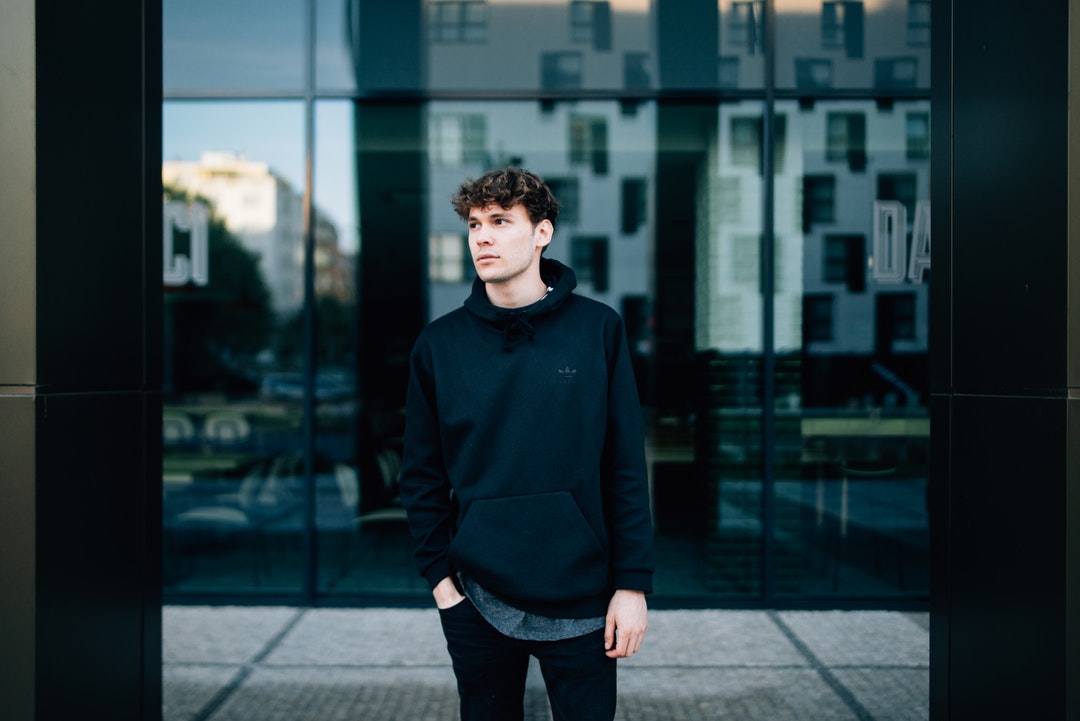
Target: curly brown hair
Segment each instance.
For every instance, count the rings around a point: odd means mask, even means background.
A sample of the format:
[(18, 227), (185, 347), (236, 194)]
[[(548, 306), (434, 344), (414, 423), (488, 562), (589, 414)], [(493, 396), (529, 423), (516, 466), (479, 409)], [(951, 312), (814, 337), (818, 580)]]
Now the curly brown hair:
[(508, 167), (504, 169), (491, 171), (477, 179), (465, 181), (450, 200), (455, 211), (463, 220), (467, 220), (472, 209), (497, 205), (507, 210), (519, 204), (523, 206), (533, 225), (546, 219), (554, 223), (557, 219), (559, 204), (546, 183), (533, 173), (521, 169)]

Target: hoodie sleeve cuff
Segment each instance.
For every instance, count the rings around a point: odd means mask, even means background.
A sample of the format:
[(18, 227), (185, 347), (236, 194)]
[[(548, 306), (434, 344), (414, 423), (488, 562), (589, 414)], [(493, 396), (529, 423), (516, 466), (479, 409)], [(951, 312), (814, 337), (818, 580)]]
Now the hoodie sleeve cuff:
[(642, 572), (626, 571), (624, 572), (616, 572), (614, 578), (614, 588), (622, 590), (630, 590), (641, 591), (647, 594), (653, 592), (652, 579), (653, 574), (650, 572)]
[(424, 576), (429, 585), (429, 589), (433, 590), (443, 579), (454, 574), (449, 564), (446, 560), (442, 560), (431, 565), (426, 571)]

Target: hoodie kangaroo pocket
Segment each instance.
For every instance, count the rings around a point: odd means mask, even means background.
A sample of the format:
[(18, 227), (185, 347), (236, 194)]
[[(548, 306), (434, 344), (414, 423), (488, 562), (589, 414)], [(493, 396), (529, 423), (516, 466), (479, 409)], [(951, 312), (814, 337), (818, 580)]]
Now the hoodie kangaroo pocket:
[(609, 583), (605, 549), (568, 491), (473, 501), (450, 547), (450, 557), (455, 566), (486, 589), (509, 600), (520, 599), (536, 602), (558, 602), (594, 596), (605, 592)]

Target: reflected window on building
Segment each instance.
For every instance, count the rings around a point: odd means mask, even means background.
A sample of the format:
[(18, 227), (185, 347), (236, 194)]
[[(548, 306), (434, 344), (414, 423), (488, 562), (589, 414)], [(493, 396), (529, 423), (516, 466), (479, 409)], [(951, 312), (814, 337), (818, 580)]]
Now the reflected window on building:
[(718, 59), (718, 84), (720, 88), (730, 89), (737, 88), (739, 84), (739, 78), (740, 58), (736, 56), (723, 56)]
[(553, 176), (545, 179), (553, 194), (559, 200), (559, 223), (576, 224), (580, 219), (580, 183), (577, 177)]
[(763, 25), (764, 21), (764, 2), (760, 0), (743, 1), (737, 0), (731, 4), (727, 20), (727, 47), (736, 48), (749, 55), (762, 52), (764, 39)]
[(833, 340), (833, 295), (806, 295), (803, 300), (803, 333), (805, 342), (824, 342)]
[(461, 2), (449, 0), (431, 3), (431, 38), (434, 43), (481, 43), (486, 41), (488, 24), (488, 3), (484, 1), (471, 1)]
[[(731, 160), (734, 165), (756, 168), (759, 173), (763, 172), (764, 164), (763, 146), (764, 126), (764, 117), (758, 116), (733, 116), (730, 120), (730, 132)], [(786, 152), (786, 115), (781, 113), (773, 116), (773, 147), (772, 157), (774, 165), (774, 172), (782, 174)]]
[(623, 178), (621, 188), (621, 197), (622, 219), (621, 229), (624, 234), (633, 234), (646, 222), (647, 184), (646, 178)]
[(874, 66), (875, 70), (874, 85), (876, 89), (910, 89), (916, 87), (918, 72), (918, 60), (914, 57), (899, 57), (895, 58), (880, 58), (875, 60)]
[(454, 166), (483, 163), (486, 157), (486, 118), (479, 114), (455, 114), (434, 114), (429, 118), (428, 133), (431, 161), (437, 165)]
[(608, 238), (601, 236), (574, 236), (571, 241), (572, 265), (579, 282), (590, 286), (595, 292), (603, 292), (609, 289), (609, 247)]
[(730, 118), (730, 133), (731, 159), (733, 165), (759, 167), (761, 159), (761, 150), (760, 143), (762, 122), (760, 116), (738, 116)]
[(756, 292), (760, 291), (761, 279), (761, 243), (762, 239), (760, 235), (735, 234), (732, 238), (732, 248), (731, 277), (734, 284), (751, 288)]
[(833, 87), (833, 61), (823, 58), (795, 58), (796, 87), (803, 90), (826, 89)]
[(593, 49), (599, 51), (606, 51), (612, 48), (612, 29), (610, 4), (606, 1), (572, 0), (570, 4), (570, 37), (573, 42), (590, 43)]
[(823, 271), (822, 276), (825, 283), (844, 283), (848, 291), (857, 293), (866, 290), (866, 244), (865, 237), (861, 235), (826, 235), (824, 241)]
[(827, 1), (822, 4), (821, 21), (822, 48), (843, 50), (848, 58), (863, 58), (863, 2), (839, 1)]
[(643, 52), (626, 52), (624, 56), (624, 87), (629, 90), (642, 90), (649, 89), (652, 84), (649, 70), (650, 54)]
[(905, 148), (907, 160), (928, 160), (930, 156), (930, 131), (929, 112), (906, 112), (905, 117)]
[(916, 339), (916, 324), (915, 319), (916, 301), (914, 293), (885, 293), (877, 295), (876, 324), (888, 344), (880, 350), (885, 354), (892, 354), (892, 341), (908, 341)]
[(835, 221), (836, 179), (834, 175), (808, 175), (803, 177), (803, 232), (809, 232), (815, 224), (833, 223)]
[(583, 72), (582, 53), (574, 51), (565, 52), (546, 52), (541, 55), (541, 85), (544, 90), (564, 90), (581, 89), (583, 82)]
[(468, 248), (468, 241), (466, 236), (462, 234), (446, 233), (435, 233), (429, 236), (428, 255), (428, 269), (430, 281), (434, 283), (462, 283), (471, 280), (475, 273)]
[(569, 132), (570, 130), (569, 157), (571, 164), (589, 166), (594, 174), (603, 175), (607, 173), (608, 169), (607, 119), (602, 116), (575, 115), (570, 118)]
[(743, 220), (742, 185), (741, 179), (737, 177), (721, 177), (716, 180), (716, 195), (719, 217), (723, 219), (725, 223), (738, 224)]
[(931, 0), (908, 0), (907, 33), (907, 44), (912, 47), (928, 47), (930, 43), (931, 21)]
[(917, 198), (918, 179), (916, 173), (906, 172), (898, 173), (883, 173), (878, 176), (877, 185), (877, 200), (893, 200), (898, 201), (904, 205), (907, 214), (907, 218), (913, 220)]
[(847, 162), (850, 169), (854, 172), (863, 171), (866, 166), (866, 114), (854, 112), (829, 112), (826, 117), (826, 159), (830, 161)]

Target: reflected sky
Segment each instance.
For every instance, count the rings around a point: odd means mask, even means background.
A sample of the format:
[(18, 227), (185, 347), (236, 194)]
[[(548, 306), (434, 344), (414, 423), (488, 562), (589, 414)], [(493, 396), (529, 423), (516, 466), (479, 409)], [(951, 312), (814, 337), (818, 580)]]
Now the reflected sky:
[(229, 89), (292, 90), (303, 90), (305, 6), (304, 0), (230, 0), (226, 2), (211, 0), (163, 0), (163, 83), (166, 91)]

